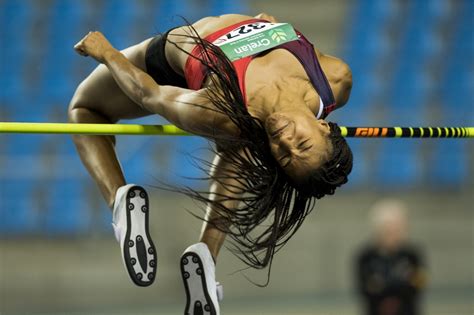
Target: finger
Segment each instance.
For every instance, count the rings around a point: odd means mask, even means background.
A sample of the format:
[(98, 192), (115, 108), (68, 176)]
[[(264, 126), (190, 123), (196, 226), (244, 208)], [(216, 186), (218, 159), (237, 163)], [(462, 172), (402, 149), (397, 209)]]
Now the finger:
[(84, 47), (85, 38), (83, 39), (82, 39), (74, 45), (75, 50), (76, 48), (80, 48)]
[(91, 37), (92, 32), (90, 32), (82, 38), (76, 45), (76, 46), (79, 45), (83, 44), (87, 39)]
[(84, 56), (88, 56), (88, 55), (83, 48), (82, 45), (77, 44), (77, 45), (74, 46), (75, 51), (81, 55)]

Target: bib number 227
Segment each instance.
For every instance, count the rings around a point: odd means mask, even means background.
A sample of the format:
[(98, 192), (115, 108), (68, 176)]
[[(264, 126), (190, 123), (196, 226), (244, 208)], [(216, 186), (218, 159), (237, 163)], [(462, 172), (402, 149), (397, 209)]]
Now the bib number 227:
[(254, 23), (250, 24), (247, 24), (242, 26), (235, 30), (234, 30), (226, 35), (227, 39), (232, 39), (238, 37), (242, 35), (248, 34), (256, 30), (262, 29), (266, 27), (267, 25), (263, 23)]

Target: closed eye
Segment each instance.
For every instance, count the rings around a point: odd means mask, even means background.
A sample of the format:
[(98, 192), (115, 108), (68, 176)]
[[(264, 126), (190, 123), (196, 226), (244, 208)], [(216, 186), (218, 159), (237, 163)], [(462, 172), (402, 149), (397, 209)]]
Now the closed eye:
[(288, 166), (291, 162), (291, 159), (289, 155), (287, 155), (283, 157), (280, 160), (280, 165), (284, 168)]
[(299, 148), (301, 152), (304, 152), (312, 148), (312, 144), (308, 144), (309, 140), (309, 139), (306, 140), (300, 143), (301, 144), (297, 147)]
[(302, 149), (309, 140), (310, 139), (305, 139), (307, 140), (302, 141), (298, 146), (299, 149)]
[(309, 150), (314, 146), (312, 144), (308, 146), (301, 151), (301, 152), (305, 152)]

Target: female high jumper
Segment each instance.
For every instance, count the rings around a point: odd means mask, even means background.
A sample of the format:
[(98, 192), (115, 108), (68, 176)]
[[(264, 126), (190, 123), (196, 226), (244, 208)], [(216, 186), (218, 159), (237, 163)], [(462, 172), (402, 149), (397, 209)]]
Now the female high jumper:
[[(121, 51), (116, 50), (100, 32), (91, 32), (74, 47), (79, 54), (92, 57), (101, 64), (77, 88), (69, 108), (69, 121), (75, 123), (115, 123), (122, 119), (129, 119), (158, 114), (185, 131), (212, 140), (215, 159), (208, 163), (210, 184), (208, 194), (187, 189), (181, 191), (207, 205), (199, 242), (184, 251), (180, 263), (187, 299), (185, 314), (220, 314), (218, 299), (219, 288), (215, 280), (215, 264), (220, 249), (227, 235), (231, 238), (235, 253), (249, 266), (260, 269), (270, 266), (274, 255), (295, 233), (314, 206), (315, 200), (334, 193), (335, 189), (345, 183), (352, 168), (352, 154), (337, 125), (322, 119), (348, 101), (352, 85), (350, 68), (340, 59), (320, 53), (302, 34), (287, 23), (278, 23), (273, 16), (262, 13), (255, 17), (234, 14), (204, 18), (191, 25), (175, 28)], [(74, 141), (82, 161), (97, 184), (113, 213), (113, 224), (116, 237), (120, 244), (123, 260), (131, 279), (139, 286), (149, 286), (155, 278), (157, 265), (156, 251), (148, 231), (149, 200), (145, 189), (134, 184), (127, 184), (114, 148), (116, 139), (111, 136), (95, 136), (75, 135)]]

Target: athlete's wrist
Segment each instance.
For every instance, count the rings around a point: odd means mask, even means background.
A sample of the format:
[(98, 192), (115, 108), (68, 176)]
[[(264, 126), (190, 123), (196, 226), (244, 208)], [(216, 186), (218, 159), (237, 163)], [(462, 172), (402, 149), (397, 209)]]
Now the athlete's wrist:
[(114, 48), (111, 47), (103, 52), (102, 54), (102, 58), (101, 62), (105, 64), (106, 65), (114, 61), (123, 57), (123, 56), (119, 51)]

